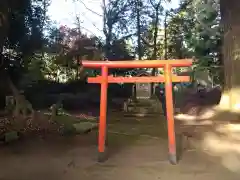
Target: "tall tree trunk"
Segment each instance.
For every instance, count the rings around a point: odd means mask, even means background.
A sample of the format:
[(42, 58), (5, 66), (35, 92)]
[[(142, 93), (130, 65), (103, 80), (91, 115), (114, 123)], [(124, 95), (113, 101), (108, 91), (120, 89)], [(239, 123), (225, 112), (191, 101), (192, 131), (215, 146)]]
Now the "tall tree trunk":
[[(136, 12), (136, 18), (137, 22), (136, 26), (137, 30), (137, 50), (138, 60), (142, 60), (142, 51), (141, 36), (141, 26), (140, 15), (141, 17), (140, 12), (141, 8), (140, 7), (140, 0), (136, 0), (135, 6)], [(133, 87), (133, 97), (135, 100), (137, 95), (136, 92), (137, 92), (136, 83), (135, 83)]]
[[(1, 0), (0, 3), (0, 56), (1, 54), (2, 55), (3, 47), (6, 40), (7, 35), (8, 23), (8, 19), (7, 15), (8, 13), (8, 5), (7, 0)], [(1, 57), (1, 63), (0, 61), (1, 65), (3, 64), (2, 60), (3, 62), (2, 56)]]
[(30, 110), (32, 115), (34, 115), (34, 111), (31, 105), (26, 99), (24, 95), (22, 95), (15, 85), (12, 80), (7, 73), (7, 72), (5, 73), (1, 73), (6, 75), (4, 75), (6, 82), (7, 84), (8, 82), (9, 87), (12, 92), (12, 94), (15, 100), (15, 107), (14, 114), (17, 118), (22, 113), (25, 119), (26, 117), (28, 112), (26, 111)]
[(103, 8), (103, 31), (105, 38), (105, 46), (104, 48), (105, 56), (107, 59), (111, 58), (111, 50), (110, 52), (111, 47), (112, 35), (113, 26), (112, 21), (108, 16), (106, 2), (106, 0), (102, 0)]
[(137, 55), (138, 53), (138, 59), (141, 60), (142, 58), (142, 53), (141, 38), (141, 29), (140, 14), (140, 9), (139, 5), (140, 7), (139, 3), (140, 4), (139, 0), (137, 0), (136, 3), (136, 10), (137, 26), (137, 42), (138, 50)]
[[(154, 40), (153, 44), (154, 42), (153, 47), (154, 45), (152, 59), (155, 60), (157, 59), (157, 53), (158, 49), (157, 44), (158, 33), (159, 27), (158, 28), (159, 22), (159, 11), (161, 0), (156, 7), (155, 9), (156, 17), (154, 24)], [(151, 83), (151, 96), (153, 96), (155, 94), (154, 83)], [(152, 71), (152, 76), (155, 76), (156, 74), (156, 68), (153, 68)]]
[(168, 12), (167, 10), (165, 14), (164, 25), (164, 59), (167, 60), (168, 58), (168, 54), (167, 39), (167, 22)]
[(224, 75), (224, 79), (225, 83), (224, 88), (224, 92), (221, 99), (220, 106), (225, 109), (228, 110), (240, 111), (240, 72), (239, 74), (240, 68), (240, 0), (232, 0), (230, 4), (228, 0), (220, 0), (220, 7), (222, 24), (224, 29), (223, 49)]
[[(4, 73), (4, 65), (5, 67), (4, 59), (2, 54), (3, 52), (3, 48), (7, 37), (8, 23), (8, 0), (0, 0), (0, 73), (1, 75), (3, 71)], [(4, 88), (1, 88), (0, 95), (0, 109), (6, 108), (5, 107), (5, 92)], [(4, 79), (2, 76), (1, 79)], [(0, 82), (1, 83), (6, 83), (4, 82)]]

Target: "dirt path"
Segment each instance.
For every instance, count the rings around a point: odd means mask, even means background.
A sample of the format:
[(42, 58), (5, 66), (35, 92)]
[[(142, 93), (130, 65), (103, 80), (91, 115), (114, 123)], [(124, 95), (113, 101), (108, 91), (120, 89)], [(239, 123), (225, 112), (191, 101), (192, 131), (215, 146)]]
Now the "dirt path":
[(96, 162), (97, 154), (97, 132), (92, 132), (88, 134), (74, 137), (49, 137), (45, 139), (34, 139), (22, 142), (20, 141), (9, 146), (0, 147), (0, 180), (81, 180), (137, 180), (159, 180), (219, 180), (236, 180), (240, 179), (240, 175), (232, 173), (225, 168), (215, 159), (196, 151), (191, 151), (185, 152), (183, 158), (178, 165), (174, 166), (169, 164), (167, 158), (166, 121), (159, 115), (149, 118), (138, 118), (134, 117), (124, 118), (118, 114), (109, 118), (108, 140), (109, 142), (109, 158), (107, 162), (100, 164)]
[[(211, 180), (235, 180), (239, 179), (239, 175), (230, 173), (214, 160), (196, 151), (190, 151), (185, 153), (184, 156), (179, 165), (174, 166), (169, 164), (167, 160), (167, 144), (166, 140), (156, 138), (142, 137), (134, 142), (134, 144), (112, 152), (108, 161), (103, 164), (96, 163), (96, 146), (93, 145), (94, 141), (87, 143), (83, 142), (89, 137), (77, 137), (73, 139), (59, 139), (54, 141), (50, 140), (46, 141), (35, 140), (34, 142), (26, 142), (20, 146), (16, 144), (9, 147), (2, 148), (0, 152), (1, 161), (0, 162), (0, 180), (51, 180), (55, 179), (62, 180), (72, 179), (71, 180), (79, 179), (90, 180), (102, 180), (113, 179), (118, 180), (122, 179), (143, 180), (149, 179), (178, 180), (198, 179)], [(111, 150), (116, 149), (113, 146)], [(94, 132), (92, 135), (95, 136)]]

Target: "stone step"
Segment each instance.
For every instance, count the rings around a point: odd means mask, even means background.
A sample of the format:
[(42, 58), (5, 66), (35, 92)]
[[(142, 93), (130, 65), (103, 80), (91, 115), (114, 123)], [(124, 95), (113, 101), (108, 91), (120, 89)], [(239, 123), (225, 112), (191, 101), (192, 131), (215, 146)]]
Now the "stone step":
[(130, 102), (131, 103), (127, 104), (127, 111), (125, 108), (125, 112), (127, 112), (133, 114), (135, 117), (136, 113), (137, 115), (142, 114), (160, 114), (162, 109), (161, 104), (157, 99), (138, 99), (138, 100)]
[(151, 102), (149, 103), (143, 103), (145, 104), (139, 103), (129, 103), (128, 106), (132, 106), (141, 107), (151, 107), (155, 105), (158, 105), (160, 103), (158, 102)]
[(157, 117), (161, 115), (160, 113), (158, 114), (154, 113), (156, 114), (152, 113), (146, 113), (148, 114), (139, 113), (126, 113), (125, 112), (124, 117), (145, 117), (143, 118), (148, 117)]
[(87, 133), (92, 130), (98, 127), (98, 123), (88, 122), (80, 122), (82, 123), (77, 123), (73, 124), (74, 129), (75, 127), (76, 133)]

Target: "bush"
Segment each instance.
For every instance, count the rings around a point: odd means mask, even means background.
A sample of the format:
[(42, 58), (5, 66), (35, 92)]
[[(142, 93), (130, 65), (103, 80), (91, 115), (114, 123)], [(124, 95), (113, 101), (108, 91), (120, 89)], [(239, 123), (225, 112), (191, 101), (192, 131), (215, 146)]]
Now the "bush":
[[(100, 101), (100, 84), (89, 84), (84, 81), (73, 81), (66, 83), (61, 83), (44, 80), (38, 82), (31, 85), (24, 89), (24, 94), (28, 100), (32, 103), (34, 109), (42, 109), (49, 108), (53, 104), (57, 103), (62, 98), (63, 109), (81, 109), (89, 107), (99, 107)], [(109, 84), (108, 91), (108, 100), (110, 101), (114, 98), (127, 98), (131, 97), (132, 93), (132, 84), (122, 84), (124, 85), (116, 84)]]

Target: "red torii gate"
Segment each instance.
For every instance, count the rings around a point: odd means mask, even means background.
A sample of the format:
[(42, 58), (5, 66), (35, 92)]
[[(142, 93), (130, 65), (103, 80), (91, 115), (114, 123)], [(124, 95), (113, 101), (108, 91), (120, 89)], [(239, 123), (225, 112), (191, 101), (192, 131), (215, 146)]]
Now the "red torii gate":
[[(156, 60), (134, 61), (82, 61), (83, 67), (94, 68), (101, 68), (101, 76), (88, 78), (88, 83), (101, 83), (100, 112), (99, 127), (98, 146), (98, 150), (99, 154), (98, 159), (99, 162), (103, 162), (105, 160), (105, 156), (106, 126), (107, 101), (107, 95), (108, 83), (138, 83), (165, 82), (166, 102), (167, 114), (168, 128), (169, 160), (171, 164), (177, 164), (175, 132), (173, 104), (172, 87), (172, 82), (190, 82), (190, 76), (180, 76), (172, 75), (172, 67), (187, 67), (192, 65), (192, 59), (183, 59), (181, 60)], [(164, 68), (164, 76), (138, 77), (118, 77), (108, 76), (108, 68)]]

